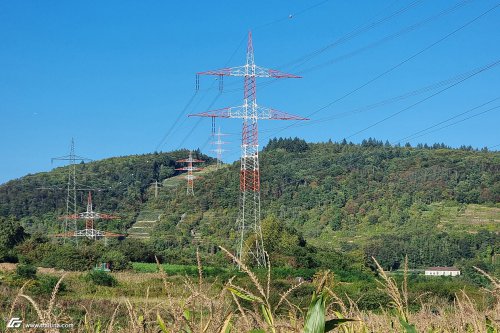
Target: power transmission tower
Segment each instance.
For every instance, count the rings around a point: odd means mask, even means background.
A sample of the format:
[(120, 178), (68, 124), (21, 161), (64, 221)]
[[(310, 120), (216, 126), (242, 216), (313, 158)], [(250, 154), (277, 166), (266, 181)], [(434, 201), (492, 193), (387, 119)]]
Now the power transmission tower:
[(81, 162), (92, 161), (86, 157), (82, 157), (75, 154), (75, 147), (74, 140), (72, 137), (71, 142), (70, 151), (69, 155), (58, 157), (52, 158), (50, 162), (59, 161), (69, 161), (67, 184), (66, 191), (67, 191), (66, 200), (66, 214), (63, 223), (63, 233), (65, 234), (72, 230), (76, 233), (77, 227), (76, 219), (69, 218), (69, 216), (75, 216), (77, 212), (77, 203), (76, 194), (79, 189), (77, 189), (76, 174), (76, 162), (77, 160)]
[(88, 193), (87, 206), (86, 211), (81, 213), (68, 215), (61, 218), (70, 219), (74, 221), (80, 219), (85, 221), (85, 228), (80, 230), (76, 230), (73, 232), (68, 232), (61, 234), (53, 235), (56, 237), (85, 237), (92, 240), (96, 240), (105, 237), (120, 237), (124, 235), (99, 230), (95, 229), (94, 221), (98, 219), (103, 219), (107, 220), (112, 219), (116, 219), (119, 217), (111, 215), (95, 212), (93, 210), (91, 190)]
[(157, 199), (158, 195), (159, 186), (161, 186), (161, 183), (156, 180), (154, 180), (156, 181), (152, 183), (149, 185), (154, 185), (155, 195), (155, 199)]
[(175, 162), (180, 163), (187, 163), (188, 165), (184, 167), (175, 169), (176, 170), (186, 171), (188, 172), (186, 176), (185, 175), (185, 179), (187, 179), (187, 195), (191, 195), (194, 196), (194, 179), (198, 178), (199, 177), (193, 175), (193, 171), (199, 171), (203, 169), (193, 166), (193, 163), (197, 163), (204, 162), (203, 160), (193, 159), (192, 157), (192, 153), (190, 150), (189, 154), (189, 157), (186, 159), (182, 159)]
[(221, 145), (227, 144), (230, 142), (222, 141), (221, 138), (223, 136), (227, 136), (228, 134), (221, 133), (220, 127), (219, 126), (218, 131), (218, 132), (213, 135), (217, 138), (216, 141), (213, 141), (210, 143), (216, 146), (216, 148), (211, 150), (211, 151), (216, 152), (217, 156), (217, 169), (221, 168), (222, 162), (222, 154), (228, 150), (223, 149)]
[[(239, 214), (237, 223), (239, 228), (240, 238), (237, 248), (237, 256), (243, 262), (248, 255), (253, 256), (257, 266), (267, 266), (260, 222), (260, 174), (258, 152), (258, 119), (295, 120), (308, 120), (301, 117), (292, 115), (270, 108), (259, 106), (256, 100), (256, 81), (257, 77), (268, 78), (301, 78), (298, 76), (285, 73), (277, 70), (265, 68), (255, 65), (251, 31), (249, 32), (245, 65), (235, 67), (197, 73), (197, 75), (217, 75), (222, 83), (223, 76), (236, 76), (244, 78), (244, 95), (243, 106), (231, 107), (190, 115), (191, 116), (230, 118), (236, 118), (243, 119), (241, 153), (240, 188), (240, 199)], [(197, 87), (199, 87), (199, 80), (197, 76)]]

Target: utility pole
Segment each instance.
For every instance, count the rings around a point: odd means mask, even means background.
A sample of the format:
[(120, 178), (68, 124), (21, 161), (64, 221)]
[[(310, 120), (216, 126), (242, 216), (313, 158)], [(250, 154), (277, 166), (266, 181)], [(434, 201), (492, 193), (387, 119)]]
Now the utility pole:
[[(66, 214), (63, 223), (63, 229), (65, 234), (72, 230), (76, 232), (77, 226), (76, 219), (69, 218), (69, 216), (74, 216), (77, 212), (77, 195), (76, 168), (76, 162), (77, 160), (81, 162), (92, 161), (86, 157), (82, 157), (75, 154), (75, 147), (74, 140), (72, 137), (71, 142), (70, 151), (69, 155), (58, 157), (52, 158), (50, 162), (59, 161), (69, 161), (67, 184), (66, 191), (67, 191), (66, 200)], [(65, 242), (65, 238), (63, 241)]]
[(187, 179), (187, 195), (195, 196), (194, 195), (194, 180), (198, 178), (198, 177), (193, 175), (193, 171), (199, 171), (203, 169), (193, 166), (193, 163), (199, 163), (204, 162), (203, 160), (195, 159), (193, 159), (191, 150), (189, 153), (189, 157), (186, 159), (182, 159), (175, 162), (180, 163), (187, 163), (188, 165), (184, 167), (175, 169), (176, 170), (184, 171), (188, 171), (187, 176), (186, 174), (185, 179)]
[(217, 156), (217, 169), (219, 169), (222, 165), (222, 154), (228, 150), (226, 150), (221, 147), (225, 144), (227, 144), (230, 142), (222, 141), (221, 138), (223, 136), (227, 136), (228, 134), (221, 133), (220, 127), (219, 126), (218, 131), (218, 132), (213, 135), (213, 136), (217, 137), (216, 141), (213, 141), (210, 143), (216, 146), (216, 148), (211, 150), (211, 151), (216, 152)]
[[(237, 248), (237, 256), (240, 261), (245, 261), (247, 257), (251, 256), (257, 265), (266, 267), (267, 263), (263, 241), (260, 220), (260, 175), (258, 151), (259, 147), (258, 140), (258, 119), (293, 120), (308, 120), (305, 118), (292, 115), (274, 109), (258, 106), (256, 98), (256, 81), (257, 77), (278, 79), (287, 78), (301, 78), (298, 76), (285, 73), (277, 70), (264, 68), (256, 65), (254, 59), (254, 52), (251, 33), (249, 31), (245, 65), (197, 73), (196, 85), (199, 89), (199, 75), (217, 75), (221, 86), (223, 76), (236, 76), (244, 78), (244, 98), (241, 106), (227, 108), (190, 115), (195, 116), (217, 118), (238, 118), (243, 120), (242, 133), (240, 181), (240, 196), (239, 213), (237, 223), (240, 235), (240, 239)], [(246, 241), (249, 237), (253, 238), (252, 244)]]
[(157, 199), (158, 195), (158, 190), (160, 185), (161, 187), (161, 183), (159, 183), (156, 179), (155, 182), (154, 182), (149, 185), (154, 185), (155, 195), (155, 199)]
[(124, 235), (98, 230), (95, 228), (94, 221), (98, 219), (110, 220), (111, 219), (117, 219), (117, 216), (96, 212), (93, 210), (91, 190), (88, 193), (87, 206), (86, 211), (81, 213), (71, 215), (62, 217), (62, 218), (67, 219), (71, 219), (75, 221), (80, 219), (85, 221), (85, 228), (80, 230), (76, 230), (73, 232), (68, 232), (61, 234), (54, 235), (54, 237), (85, 237), (92, 240), (96, 240), (101, 238), (114, 237), (120, 237)]

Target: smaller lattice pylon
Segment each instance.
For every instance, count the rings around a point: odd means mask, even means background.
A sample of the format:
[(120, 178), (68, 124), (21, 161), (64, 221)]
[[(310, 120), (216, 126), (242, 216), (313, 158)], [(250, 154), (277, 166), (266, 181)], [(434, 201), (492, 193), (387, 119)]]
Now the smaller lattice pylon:
[(189, 152), (189, 157), (186, 159), (182, 159), (175, 162), (180, 163), (187, 163), (187, 166), (180, 168), (176, 168), (175, 170), (183, 171), (187, 171), (187, 176), (186, 174), (185, 178), (187, 181), (187, 195), (191, 195), (194, 196), (194, 180), (198, 178), (198, 176), (193, 176), (193, 171), (199, 171), (203, 169), (192, 165), (194, 164), (192, 163), (199, 163), (204, 162), (203, 160), (195, 159), (193, 159), (192, 155), (192, 151)]
[(227, 136), (230, 134), (221, 133), (220, 127), (219, 126), (218, 131), (218, 132), (213, 135), (215, 137), (214, 140), (216, 141), (212, 141), (211, 144), (215, 146), (215, 149), (210, 150), (214, 152), (217, 154), (217, 169), (219, 169), (222, 165), (222, 155), (223, 153), (229, 151), (227, 150), (222, 148), (223, 145), (228, 144), (230, 142), (222, 141), (221, 137), (223, 136)]
[(154, 187), (155, 193), (154, 191), (155, 195), (155, 200), (158, 196), (159, 187), (162, 186), (162, 183), (157, 181), (156, 179), (154, 182), (149, 185), (153, 185)]
[(125, 235), (103, 231), (95, 229), (94, 221), (98, 219), (108, 220), (113, 219), (118, 219), (119, 217), (112, 215), (97, 212), (93, 211), (92, 200), (92, 196), (89, 190), (87, 204), (87, 208), (85, 212), (59, 217), (62, 219), (85, 220), (85, 228), (81, 230), (77, 230), (73, 232), (68, 232), (52, 235), (55, 237), (85, 237), (89, 239), (96, 240), (105, 237), (121, 237)]

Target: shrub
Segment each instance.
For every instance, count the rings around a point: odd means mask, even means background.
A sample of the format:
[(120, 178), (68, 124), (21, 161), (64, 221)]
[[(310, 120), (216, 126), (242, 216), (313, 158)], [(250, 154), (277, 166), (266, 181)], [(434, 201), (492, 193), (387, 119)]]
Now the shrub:
[(19, 278), (26, 279), (36, 279), (36, 275), (37, 269), (36, 267), (30, 264), (18, 264), (16, 268), (16, 274)]
[(111, 250), (103, 255), (101, 258), (101, 262), (106, 262), (110, 264), (112, 270), (122, 270), (127, 269), (131, 267), (131, 265), (128, 260), (122, 252), (115, 250)]
[[(48, 295), (52, 293), (59, 279), (57, 276), (44, 275), (44, 276), (39, 277), (35, 284), (29, 288), (31, 292), (36, 295)], [(58, 293), (65, 292), (67, 289), (65, 283), (61, 282), (58, 289)]]
[(116, 279), (110, 274), (104, 271), (99, 271), (95, 270), (97, 271), (90, 271), (85, 277), (86, 281), (90, 281), (96, 285), (112, 287), (116, 286), (118, 283)]

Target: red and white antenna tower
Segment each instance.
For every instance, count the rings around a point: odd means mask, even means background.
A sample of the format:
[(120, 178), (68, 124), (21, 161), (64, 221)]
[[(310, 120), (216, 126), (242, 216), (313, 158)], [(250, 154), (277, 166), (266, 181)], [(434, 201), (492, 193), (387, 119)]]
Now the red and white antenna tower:
[(211, 150), (217, 154), (217, 169), (221, 168), (222, 162), (222, 155), (223, 153), (229, 151), (221, 147), (225, 144), (229, 144), (229, 142), (223, 141), (222, 141), (221, 137), (223, 136), (227, 136), (228, 134), (221, 133), (220, 127), (219, 126), (218, 131), (218, 132), (213, 135), (217, 138), (216, 141), (212, 141), (211, 144), (215, 145), (216, 148)]
[[(243, 105), (195, 114), (189, 116), (229, 118), (238, 118), (243, 119), (241, 152), (240, 188), (240, 201), (239, 214), (237, 222), (240, 234), (240, 239), (236, 254), (242, 262), (248, 254), (253, 255), (257, 265), (266, 267), (267, 263), (265, 255), (260, 222), (260, 174), (258, 152), (258, 119), (289, 120), (308, 120), (305, 118), (299, 117), (270, 108), (259, 106), (256, 100), (256, 77), (271, 78), (301, 78), (298, 76), (285, 73), (277, 70), (265, 68), (255, 65), (251, 30), (248, 35), (248, 40), (246, 58), (246, 65), (197, 73), (196, 87), (199, 83), (198, 75), (218, 75), (221, 83), (223, 76), (235, 76), (244, 77), (244, 96)], [(246, 243), (246, 239), (251, 236), (253, 232), (253, 245)]]
[(203, 160), (195, 159), (193, 159), (191, 150), (189, 153), (189, 157), (186, 159), (182, 159), (175, 162), (182, 163), (187, 163), (188, 165), (184, 167), (175, 169), (176, 170), (186, 171), (188, 172), (186, 176), (185, 175), (185, 179), (187, 179), (187, 195), (191, 195), (194, 196), (194, 179), (197, 179), (198, 177), (193, 175), (193, 171), (199, 171), (203, 169), (192, 165), (194, 164), (192, 163), (199, 163), (204, 162)]
[(81, 219), (85, 221), (85, 229), (77, 230), (73, 232), (68, 232), (54, 235), (54, 237), (85, 237), (94, 240), (105, 237), (120, 237), (124, 235), (98, 230), (96, 230), (94, 224), (94, 220), (99, 219), (103, 219), (107, 220), (112, 219), (116, 219), (119, 217), (111, 215), (95, 212), (93, 211), (92, 202), (92, 198), (90, 190), (88, 194), (87, 207), (86, 211), (78, 214), (74, 214), (67, 216), (60, 217), (63, 219), (72, 219), (74, 220)]

